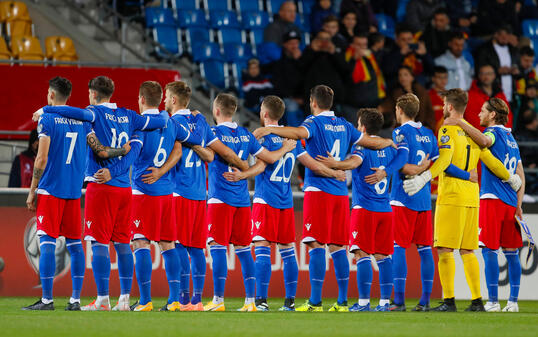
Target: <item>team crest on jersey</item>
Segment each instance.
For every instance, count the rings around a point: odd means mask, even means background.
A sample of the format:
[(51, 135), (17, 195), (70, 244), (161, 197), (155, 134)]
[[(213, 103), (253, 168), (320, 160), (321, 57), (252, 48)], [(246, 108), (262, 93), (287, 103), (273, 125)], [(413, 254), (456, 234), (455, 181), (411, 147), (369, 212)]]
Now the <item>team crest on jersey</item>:
[(406, 137), (402, 134), (398, 134), (396, 137), (396, 140), (398, 143), (402, 142), (405, 138)]
[(352, 235), (355, 240), (358, 233), (357, 231), (353, 231), (352, 234)]
[(305, 224), (305, 226), (308, 232), (310, 229), (311, 225), (312, 224), (309, 223)]
[(91, 228), (92, 221), (86, 221), (86, 224), (89, 230), (90, 226)]
[(140, 224), (140, 220), (135, 220), (133, 221), (136, 227), (138, 228)]
[(37, 132), (38, 134), (42, 132), (43, 126), (41, 123), (39, 123), (37, 128)]
[(440, 139), (441, 143), (445, 144), (446, 143), (450, 140), (450, 137), (448, 135), (444, 135), (443, 137), (442, 135)]
[(261, 224), (261, 222), (259, 221), (257, 221), (253, 224), (255, 225), (258, 230)]
[(43, 220), (43, 216), (38, 216), (38, 220), (41, 224)]

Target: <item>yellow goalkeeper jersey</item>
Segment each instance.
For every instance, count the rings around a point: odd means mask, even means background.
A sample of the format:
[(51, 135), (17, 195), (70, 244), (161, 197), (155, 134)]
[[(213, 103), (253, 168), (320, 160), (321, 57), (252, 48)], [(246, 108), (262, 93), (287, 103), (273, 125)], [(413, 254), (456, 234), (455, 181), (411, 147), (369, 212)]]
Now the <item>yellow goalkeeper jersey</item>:
[(439, 176), (437, 205), (451, 205), (469, 207), (479, 207), (479, 185), (470, 181), (456, 178), (448, 175), (444, 172), (447, 167), (452, 164), (465, 171), (470, 171), (477, 168), (479, 160), (482, 160), (487, 167), (496, 175), (506, 181), (509, 177), (509, 173), (501, 162), (493, 156), (487, 148), (481, 149), (466, 133), (463, 129), (458, 126), (442, 126), (438, 133), (439, 157), (430, 169), (433, 178)]

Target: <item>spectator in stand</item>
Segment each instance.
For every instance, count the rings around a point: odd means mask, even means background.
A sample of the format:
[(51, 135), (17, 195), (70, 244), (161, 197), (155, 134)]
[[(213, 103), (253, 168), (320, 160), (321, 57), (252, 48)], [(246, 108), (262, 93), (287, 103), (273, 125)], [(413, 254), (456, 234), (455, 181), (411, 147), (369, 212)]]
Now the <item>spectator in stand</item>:
[(33, 173), (33, 169), (34, 163), (38, 148), (39, 141), (38, 136), (37, 130), (35, 129), (30, 132), (30, 136), (28, 142), (28, 148), (15, 157), (13, 161), (11, 169), (9, 178), (8, 187), (30, 187)]
[(331, 0), (317, 0), (315, 5), (313, 6), (312, 11), (310, 16), (310, 20), (311, 32), (315, 33), (319, 32), (322, 28), (325, 18), (331, 15), (335, 15), (331, 7)]
[(274, 94), (273, 85), (268, 77), (262, 74), (260, 70), (260, 63), (258, 59), (253, 58), (248, 61), (247, 71), (242, 74), (242, 90), (244, 94), (244, 106), (249, 109), (256, 112), (259, 112), (259, 107), (265, 96)]
[(524, 119), (521, 112), (529, 110), (534, 113), (538, 113), (538, 100), (537, 93), (538, 83), (533, 79), (527, 79), (525, 86), (525, 94), (518, 96), (520, 102), (517, 111), (518, 112), (514, 111), (515, 129), (517, 130), (524, 126)]
[(346, 75), (347, 68), (342, 54), (338, 54), (334, 45), (331, 41), (331, 35), (324, 31), (320, 31), (305, 50), (301, 58), (301, 65), (304, 69), (303, 74), (304, 74), (303, 97), (305, 101), (309, 100), (311, 88), (317, 85), (322, 84), (326, 85), (333, 89), (334, 93), (334, 104), (343, 104), (345, 97), (345, 89), (342, 77)]
[(516, 10), (516, 1), (508, 0), (480, 0), (477, 11), (478, 15), (478, 19), (477, 23), (473, 28), (473, 35), (486, 36), (495, 33), (498, 27), (509, 26), (512, 32), (520, 32), (520, 24), (518, 18), (518, 14)]
[[(521, 116), (522, 118), (522, 127), (515, 132), (515, 139), (519, 142), (538, 142), (538, 122), (537, 113), (529, 109), (522, 112)], [(538, 147), (534, 146), (520, 146), (520, 152), (522, 161), (525, 167), (534, 169), (538, 168)], [(526, 171), (525, 176), (526, 183), (525, 186), (525, 194), (538, 194), (538, 174), (534, 173), (530, 173)]]
[(345, 55), (345, 59), (347, 63), (347, 73), (352, 75), (348, 75), (345, 81), (347, 91), (346, 94), (346, 105), (343, 110), (344, 117), (354, 124), (356, 124), (356, 113), (359, 108), (374, 108), (378, 106), (382, 99), (386, 97), (384, 80), (379, 66), (372, 51), (368, 49), (368, 39), (366, 34), (362, 33), (354, 37), (353, 42), (346, 51)]
[[(475, 127), (482, 131), (485, 129), (480, 124), (480, 120), (478, 116), (482, 106), (486, 101), (493, 97), (499, 98), (505, 101), (510, 108), (506, 97), (501, 88), (495, 80), (496, 75), (494, 69), (491, 65), (486, 64), (479, 67), (477, 73), (477, 79), (472, 84), (468, 92), (468, 102), (464, 116), (465, 120)], [(510, 109), (506, 127), (512, 128), (513, 114)]]
[(517, 77), (516, 84), (516, 93), (519, 95), (525, 95), (525, 91), (526, 89), (525, 85), (528, 80), (538, 80), (537, 74), (534, 65), (534, 60), (535, 54), (533, 49), (528, 46), (523, 46), (519, 52), (520, 56), (519, 69), (519, 74), (515, 77)]
[(435, 127), (435, 116), (428, 92), (422, 85), (415, 80), (412, 70), (407, 66), (401, 66), (398, 71), (398, 85), (393, 89), (385, 100), (382, 105), (382, 109), (385, 119), (384, 128), (395, 126), (395, 106), (397, 98), (407, 93), (413, 93), (420, 99), (420, 108), (416, 120), (421, 122), (425, 126), (433, 130)]
[(411, 29), (406, 25), (399, 25), (396, 30), (396, 37), (395, 44), (387, 52), (386, 56), (383, 58), (381, 66), (389, 89), (395, 86), (397, 82), (399, 68), (403, 65), (405, 65), (412, 69), (413, 76), (422, 86), (426, 84), (429, 75), (433, 69), (433, 60), (428, 53), (423, 41), (415, 42)]
[(443, 8), (439, 8), (434, 12), (433, 17), (431, 21), (427, 26), (422, 35), (421, 38), (425, 43), (427, 49), (430, 54), (435, 58), (441, 55), (446, 51), (448, 47), (448, 43), (450, 36), (450, 20), (447, 11)]
[(301, 30), (294, 24), (296, 17), (296, 4), (292, 1), (287, 1), (282, 3), (279, 10), (278, 15), (276, 15), (273, 22), (268, 25), (265, 29), (264, 34), (264, 42), (275, 42), (278, 46), (282, 46), (283, 42), (282, 37), (289, 32), (294, 31), (299, 37), (301, 34)]
[(439, 94), (447, 90), (446, 86), (448, 82), (448, 72), (446, 68), (442, 66), (435, 66), (434, 69), (432, 79), (432, 87), (428, 92), (434, 113), (435, 119), (435, 126), (433, 130), (437, 135), (439, 129), (442, 125), (444, 121), (444, 117), (443, 111), (444, 101)]
[[(517, 48), (512, 43), (514, 42), (511, 28), (508, 26), (502, 26), (497, 28), (491, 40), (485, 43), (478, 49), (475, 60), (477, 68), (483, 65), (491, 65), (496, 71), (496, 77), (498, 82), (500, 78), (500, 84), (508, 102), (511, 102), (515, 91), (514, 80), (514, 75), (519, 75), (519, 57)], [(516, 45), (517, 43), (517, 36), (516, 39)]]
[(371, 6), (369, 0), (343, 0), (340, 7), (340, 14), (344, 13), (353, 12), (356, 14), (357, 30), (361, 32), (373, 32), (377, 31), (377, 21)]
[(302, 97), (302, 93), (304, 80), (303, 71), (301, 67), (302, 62), (301, 60), (302, 52), (299, 46), (301, 38), (293, 29), (282, 37), (283, 42), (282, 57), (277, 61), (267, 65), (272, 75), (272, 82), (275, 90), (275, 94), (284, 100), (286, 107), (286, 111), (284, 117), (284, 124), (291, 126), (298, 126), (302, 123), (304, 115), (301, 107), (304, 103)]
[(341, 34), (339, 32), (339, 21), (337, 17), (333, 15), (328, 15), (323, 21), (322, 30), (326, 32), (331, 36), (331, 40), (335, 47), (337, 53), (341, 53), (345, 51), (349, 44), (348, 40)]
[(371, 52), (373, 53), (378, 65), (382, 64), (384, 58), (386, 53), (385, 42), (385, 36), (379, 32), (375, 32), (368, 35), (368, 46)]
[(464, 31), (470, 33), (471, 25), (476, 24), (477, 18), (476, 14), (473, 10), (472, 1), (470, 0), (452, 0), (448, 1), (445, 1), (446, 8), (451, 21), (452, 26), (459, 31)]
[(347, 39), (348, 43), (348, 44), (352, 42), (353, 36), (355, 36), (358, 32), (357, 21), (357, 17), (355, 12), (346, 12), (341, 15), (342, 19), (341, 18), (340, 33), (343, 37)]
[(409, 26), (413, 33), (421, 31), (424, 31), (427, 25), (430, 21), (435, 11), (442, 7), (441, 1), (437, 0), (410, 0), (407, 5), (406, 10), (406, 22)]
[(448, 44), (448, 50), (442, 55), (436, 58), (434, 61), (436, 65), (445, 67), (448, 71), (448, 82), (445, 89), (460, 88), (464, 90), (469, 90), (472, 80), (473, 70), (470, 63), (465, 58), (463, 55), (463, 51), (465, 46), (465, 38), (462, 32), (452, 32)]

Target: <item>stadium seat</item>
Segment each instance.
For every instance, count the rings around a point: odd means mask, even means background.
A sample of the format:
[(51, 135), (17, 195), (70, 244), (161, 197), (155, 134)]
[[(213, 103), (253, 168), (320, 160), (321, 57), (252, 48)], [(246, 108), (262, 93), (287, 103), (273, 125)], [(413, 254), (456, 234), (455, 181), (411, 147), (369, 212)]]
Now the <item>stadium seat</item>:
[(242, 88), (242, 76), (243, 70), (247, 68), (247, 62), (236, 62), (231, 65), (232, 72), (233, 78), (233, 87), (237, 89), (240, 98), (243, 98), (244, 94)]
[(295, 25), (300, 28), (300, 30), (305, 32), (309, 32), (311, 31), (310, 26), (310, 17), (308, 16), (296, 15)]
[(256, 48), (256, 53), (259, 60), (261, 64), (266, 64), (280, 59), (282, 54), (282, 49), (276, 44), (272, 42), (265, 42), (260, 44)]
[(394, 39), (395, 35), (395, 24), (393, 19), (389, 16), (382, 14), (376, 14), (375, 16), (377, 20), (378, 24), (378, 29), (380, 33), (384, 35), (393, 39)]
[(246, 29), (253, 29), (258, 28), (264, 29), (269, 23), (269, 17), (267, 13), (265, 12), (254, 12), (248, 11), (250, 12), (242, 12), (242, 19), (243, 27)]
[(201, 62), (209, 60), (214, 60), (223, 61), (223, 58), (220, 49), (219, 45), (213, 42), (208, 42), (204, 43), (196, 43), (193, 47), (193, 51), (192, 55), (195, 62)]
[(36, 37), (30, 36), (24, 36), (20, 37), (14, 37), (11, 41), (11, 49), (14, 57), (18, 59), (25, 60), (44, 60), (43, 52), (39, 41)]
[(186, 39), (189, 53), (193, 54), (192, 53), (192, 47), (194, 43), (204, 43), (209, 42), (211, 41), (210, 37), (209, 30), (205, 28), (196, 27), (192, 27), (186, 30)]
[(226, 62), (233, 63), (240, 63), (238, 62), (246, 63), (249, 59), (253, 57), (252, 51), (249, 45), (238, 43), (228, 43), (224, 45), (224, 55)]
[(0, 22), (6, 22), (18, 20), (25, 21), (31, 21), (26, 4), (24, 2), (14, 1), (0, 1)]
[(240, 28), (239, 22), (237, 18), (237, 14), (233, 11), (224, 10), (226, 11), (220, 10), (215, 11), (210, 11), (210, 24), (211, 28), (230, 27)]
[(254, 46), (258, 45), (264, 42), (263, 36), (264, 32), (264, 31), (263, 27), (262, 29), (251, 29), (250, 33), (249, 34), (250, 43)]
[(228, 87), (228, 81), (229, 83), (228, 74), (228, 65), (221, 61), (217, 60), (208, 60), (200, 63), (200, 70), (201, 76), (214, 85), (220, 88), (224, 88)]
[(279, 11), (281, 4), (288, 0), (267, 0), (267, 8), (269, 13), (274, 14), (278, 13), (278, 11)]
[(158, 26), (176, 26), (175, 18), (174, 18), (172, 10), (168, 8), (152, 7), (146, 7), (145, 13), (146, 19), (146, 28), (152, 28)]
[[(8, 60), (11, 59), (11, 54), (4, 39), (0, 36), (0, 59), (4, 60)], [(0, 63), (0, 65), (4, 64), (6, 63)]]
[(232, 8), (231, 4), (231, 0), (203, 0), (205, 10), (207, 11), (224, 10), (231, 10)]
[(221, 44), (234, 43), (242, 43), (246, 42), (246, 36), (244, 32), (238, 29), (234, 28), (221, 28), (217, 33), (218, 38), (218, 42)]
[(208, 27), (209, 25), (205, 16), (203, 10), (198, 9), (196, 10), (178, 10), (177, 13), (178, 19), (178, 23), (181, 28), (194, 27)]
[(298, 13), (301, 14), (306, 17), (309, 17), (313, 7), (316, 3), (316, 0), (299, 0), (297, 4)]
[(60, 36), (51, 36), (46, 38), (45, 42), (46, 58), (55, 61), (78, 61), (78, 56), (72, 40), (68, 37)]
[(199, 8), (198, 1), (196, 0), (172, 0), (172, 8), (178, 10), (194, 10)]
[(538, 20), (534, 19), (533, 20), (529, 19), (530, 20), (524, 20), (522, 23), (522, 27), (523, 35), (532, 39), (533, 38), (538, 37)]
[[(167, 50), (175, 56), (178, 56), (182, 54), (182, 46), (180, 42), (180, 36), (176, 27), (162, 26), (158, 26), (153, 28), (153, 38)], [(159, 56), (166, 58), (170, 58), (170, 55), (160, 47), (156, 47), (155, 50)]]
[(249, 11), (256, 12), (260, 12), (263, 8), (263, 6), (260, 0), (235, 0), (235, 7), (238, 13)]
[(396, 13), (396, 21), (398, 22), (402, 22), (405, 20), (407, 5), (410, 0), (399, 0), (398, 3)]

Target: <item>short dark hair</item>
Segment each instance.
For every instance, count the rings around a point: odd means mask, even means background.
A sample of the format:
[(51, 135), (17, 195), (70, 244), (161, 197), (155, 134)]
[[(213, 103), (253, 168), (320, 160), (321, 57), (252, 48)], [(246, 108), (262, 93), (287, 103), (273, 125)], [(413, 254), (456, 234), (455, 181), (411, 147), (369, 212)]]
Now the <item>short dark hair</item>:
[(368, 33), (364, 32), (359, 32), (352, 37), (354, 38), (364, 38), (368, 40), (369, 36)]
[(454, 88), (441, 93), (440, 96), (445, 99), (447, 103), (451, 104), (457, 112), (463, 114), (467, 105), (468, 101), (468, 96), (467, 92), (460, 88)]
[(238, 104), (238, 100), (237, 99), (234, 95), (226, 93), (219, 93), (215, 99), (215, 104), (219, 107), (223, 114), (230, 117), (233, 116), (237, 109)]
[(454, 31), (449, 34), (448, 42), (450, 42), (455, 39), (462, 40), (462, 39), (465, 40), (465, 35), (460, 31)]
[(334, 15), (330, 14), (332, 15), (329, 15), (323, 19), (322, 24), (323, 25), (329, 22), (337, 22), (338, 24), (339, 20), (338, 17)]
[(494, 33), (499, 33), (503, 31), (509, 34), (511, 34), (513, 31), (512, 27), (510, 25), (506, 24), (498, 26), (495, 30)]
[(269, 116), (272, 120), (280, 120), (284, 114), (285, 110), (285, 105), (284, 101), (280, 98), (276, 96), (272, 95), (271, 95), (264, 97), (264, 98), (261, 104), (267, 109)]
[(97, 96), (96, 98), (98, 102), (111, 97), (115, 89), (113, 80), (106, 76), (99, 76), (90, 80), (88, 85), (89, 89), (93, 90), (97, 92)]
[(378, 111), (377, 109), (373, 108), (361, 108), (358, 112), (358, 118), (361, 125), (365, 127), (367, 133), (371, 135), (377, 135), (382, 128), (384, 121), (383, 114)]
[(181, 105), (186, 107), (189, 104), (192, 92), (191, 88), (188, 85), (188, 84), (182, 81), (175, 81), (169, 83), (165, 86), (165, 90), (168, 90), (172, 95), (176, 96), (176, 97)]
[(413, 33), (413, 32), (412, 28), (408, 25), (404, 23), (405, 24), (401, 24), (397, 25), (396, 29), (395, 30), (395, 35), (397, 36), (401, 34), (402, 33), (406, 32)]
[(441, 7), (439, 8), (433, 12), (432, 18), (436, 16), (437, 15), (442, 14), (448, 16), (449, 16), (447, 9), (443, 7)]
[(414, 120), (418, 114), (420, 107), (420, 101), (416, 95), (411, 93), (407, 93), (397, 98), (396, 103), (396, 107), (399, 107), (404, 113), (407, 117)]
[(61, 77), (57, 76), (49, 80), (49, 88), (53, 90), (60, 101), (66, 101), (70, 96), (72, 89), (72, 84), (68, 79)]
[(507, 104), (502, 99), (495, 97), (491, 97), (487, 102), (487, 107), (486, 107), (488, 111), (495, 112), (495, 118), (494, 116), (495, 123), (502, 125), (505, 125), (508, 121), (509, 108)]
[(330, 109), (333, 103), (334, 91), (329, 87), (325, 85), (317, 85), (311, 89), (310, 94), (311, 99), (315, 101), (320, 109)]
[(378, 32), (373, 32), (375, 33), (371, 33), (368, 35), (369, 47), (370, 47), (379, 42), (385, 40), (385, 36), (382, 34)]
[(442, 66), (434, 66), (433, 71), (433, 73), (434, 75), (440, 73), (440, 74), (444, 74), (448, 73), (448, 71), (446, 67)]
[(158, 107), (162, 100), (163, 93), (161, 85), (155, 81), (146, 81), (141, 84), (139, 91), (139, 95), (145, 98), (147, 105), (151, 107)]
[(525, 55), (526, 56), (530, 56), (534, 57), (535, 55), (535, 53), (533, 49), (529, 46), (525, 46), (520, 49), (520, 54), (521, 56)]

